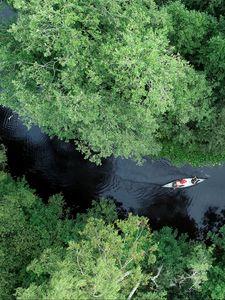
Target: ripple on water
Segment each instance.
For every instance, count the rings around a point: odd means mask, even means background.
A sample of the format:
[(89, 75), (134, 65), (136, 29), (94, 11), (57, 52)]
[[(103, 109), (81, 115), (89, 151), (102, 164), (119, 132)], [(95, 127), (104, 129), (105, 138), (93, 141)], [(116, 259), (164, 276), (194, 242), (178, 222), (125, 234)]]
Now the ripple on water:
[[(122, 204), (128, 210), (149, 217), (153, 228), (158, 228), (164, 225), (176, 227), (181, 231), (186, 231), (193, 235), (197, 234), (196, 228), (200, 228), (200, 233), (206, 230), (224, 222), (225, 198), (225, 189), (224, 178), (225, 166), (196, 168), (190, 166), (174, 167), (164, 160), (158, 161), (146, 160), (143, 166), (137, 166), (135, 162), (131, 160), (112, 157), (104, 161), (102, 166), (98, 166), (83, 159), (80, 153), (75, 150), (72, 143), (68, 144), (55, 138), (50, 140), (47, 135), (43, 134), (37, 126), (33, 126), (29, 131), (14, 112), (8, 109), (0, 108), (0, 132), (2, 140), (8, 147), (8, 157), (10, 169), (15, 176), (25, 175), (32, 187), (37, 189), (38, 193), (45, 198), (52, 194), (60, 192), (64, 193), (67, 205), (78, 209), (88, 207), (93, 199), (99, 197), (112, 197)], [(164, 189), (160, 186), (175, 179), (192, 176), (209, 177), (206, 181), (194, 187), (183, 190)]]

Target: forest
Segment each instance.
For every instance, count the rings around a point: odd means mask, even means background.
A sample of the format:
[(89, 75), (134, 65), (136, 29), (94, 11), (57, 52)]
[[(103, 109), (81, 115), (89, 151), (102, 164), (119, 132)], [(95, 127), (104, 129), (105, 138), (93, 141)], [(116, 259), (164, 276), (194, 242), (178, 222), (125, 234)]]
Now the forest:
[[(147, 156), (155, 159), (166, 158), (178, 165), (187, 163), (197, 166), (221, 164), (225, 161), (225, 106), (224, 102), (225, 84), (225, 6), (223, 0), (185, 0), (179, 1), (167, 0), (39, 0), (7, 0), (17, 13), (16, 19), (0, 24), (0, 95), (0, 105), (10, 108), (17, 113), (28, 127), (35, 123), (49, 136), (72, 142), (74, 146), (87, 159), (100, 165), (103, 159), (112, 156), (134, 159), (138, 164)], [(84, 213), (72, 214), (61, 194), (51, 196), (46, 203), (28, 185), (24, 178), (15, 178), (10, 175), (7, 165), (6, 148), (2, 145), (0, 151), (0, 299), (37, 300), (115, 299), (166, 300), (225, 300), (225, 225), (216, 232), (208, 232), (206, 240), (193, 240), (186, 234), (180, 234), (176, 229), (167, 227), (154, 231), (150, 227), (148, 218), (131, 214), (124, 218), (119, 216), (115, 203), (108, 199), (93, 199), (93, 205)], [(0, 9), (6, 4), (0, 2)]]
[(1, 42), (0, 49), (1, 69), (1, 95), (0, 104), (11, 108), (19, 114), (27, 125), (38, 124), (46, 134), (74, 143), (76, 148), (83, 153), (86, 158), (98, 163), (103, 159), (112, 155), (132, 158), (139, 162), (146, 156), (157, 158), (165, 157), (178, 164), (189, 163), (196, 165), (211, 165), (223, 162), (225, 158), (224, 145), (225, 141), (224, 106), (225, 58), (224, 5), (223, 1), (165, 1), (141, 0), (116, 0), (112, 1), (100, 0), (48, 0), (36, 1), (10, 0), (9, 2), (18, 12), (17, 19), (11, 24), (3, 24), (0, 32)]
[(181, 300), (195, 300), (225, 299), (225, 277), (224, 273), (225, 263), (225, 225), (216, 233), (209, 232), (206, 241), (191, 240), (187, 234), (180, 234), (172, 228), (165, 227), (157, 231), (152, 231), (147, 218), (129, 214), (127, 218), (122, 218), (118, 216), (117, 208), (113, 201), (102, 199), (93, 202), (93, 206), (85, 213), (77, 214), (75, 219), (67, 207), (61, 194), (53, 196), (45, 203), (38, 197), (34, 190), (30, 189), (25, 179), (14, 179), (7, 171), (6, 156), (3, 146), (0, 153), (0, 251), (1, 276), (0, 281), (0, 299), (5, 300), (11, 299), (26, 300), (47, 300), (106, 299)]

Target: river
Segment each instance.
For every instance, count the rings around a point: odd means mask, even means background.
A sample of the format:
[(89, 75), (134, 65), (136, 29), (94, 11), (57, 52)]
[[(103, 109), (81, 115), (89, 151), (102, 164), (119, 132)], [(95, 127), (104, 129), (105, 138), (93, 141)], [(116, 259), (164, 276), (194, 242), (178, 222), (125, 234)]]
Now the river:
[[(64, 195), (67, 205), (72, 208), (74, 213), (82, 211), (91, 206), (91, 200), (103, 197), (109, 197), (120, 203), (122, 208), (137, 214), (149, 217), (151, 225), (154, 229), (167, 225), (176, 228), (181, 232), (188, 232), (192, 238), (204, 238), (207, 230), (215, 230), (224, 223), (225, 217), (225, 165), (210, 167), (195, 168), (190, 166), (175, 167), (166, 160), (154, 161), (146, 157), (143, 165), (139, 166), (132, 160), (111, 157), (103, 161), (102, 166), (97, 166), (93, 163), (83, 159), (79, 152), (75, 150), (73, 144), (61, 141), (56, 138), (51, 139), (36, 126), (32, 126), (29, 130), (25, 127), (19, 117), (9, 109), (0, 108), (0, 134), (2, 142), (8, 147), (7, 151), (9, 170), (13, 176), (20, 177), (24, 175), (31, 187), (45, 200), (51, 195), (60, 192)], [(194, 175), (209, 178), (202, 183), (196, 186), (181, 190), (163, 189), (161, 185), (178, 178), (189, 177)]]

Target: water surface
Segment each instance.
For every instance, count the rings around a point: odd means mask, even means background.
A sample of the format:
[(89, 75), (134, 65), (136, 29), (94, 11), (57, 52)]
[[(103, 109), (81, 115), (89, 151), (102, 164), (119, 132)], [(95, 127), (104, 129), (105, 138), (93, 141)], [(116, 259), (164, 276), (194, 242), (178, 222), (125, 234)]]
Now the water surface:
[[(92, 200), (101, 197), (109, 197), (121, 203), (123, 208), (132, 212), (149, 217), (153, 228), (158, 228), (165, 225), (176, 227), (182, 232), (188, 232), (192, 236), (203, 237), (205, 232), (209, 229), (214, 230), (224, 222), (225, 198), (225, 186), (224, 181), (225, 165), (210, 167), (195, 168), (190, 166), (176, 167), (165, 160), (156, 161), (146, 158), (143, 165), (139, 166), (132, 160), (112, 157), (103, 161), (102, 166), (97, 166), (93, 163), (83, 159), (79, 152), (75, 151), (73, 143), (66, 143), (55, 138), (51, 139), (36, 126), (27, 129), (17, 115), (7, 108), (0, 108), (0, 135), (3, 142), (8, 148), (7, 152), (10, 172), (15, 176), (25, 176), (31, 186), (36, 189), (37, 193), (46, 200), (53, 193), (63, 192), (68, 206), (73, 208), (74, 212), (82, 211), (89, 207)], [(196, 186), (181, 190), (163, 189), (161, 185), (179, 178), (190, 177), (194, 175), (208, 178), (206, 181)]]

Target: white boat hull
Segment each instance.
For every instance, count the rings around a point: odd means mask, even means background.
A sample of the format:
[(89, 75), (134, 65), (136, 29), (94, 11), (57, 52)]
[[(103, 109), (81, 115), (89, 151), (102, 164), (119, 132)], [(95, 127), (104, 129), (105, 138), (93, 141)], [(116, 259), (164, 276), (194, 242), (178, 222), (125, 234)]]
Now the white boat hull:
[(187, 182), (183, 185), (177, 187), (173, 187), (173, 184), (175, 181), (169, 183), (164, 185), (162, 185), (162, 187), (169, 188), (177, 188), (175, 189), (185, 188), (193, 186), (195, 186), (200, 183), (204, 181), (205, 179), (202, 178), (202, 179), (199, 178), (197, 182), (198, 183), (193, 184), (191, 181), (192, 178), (184, 178)]

